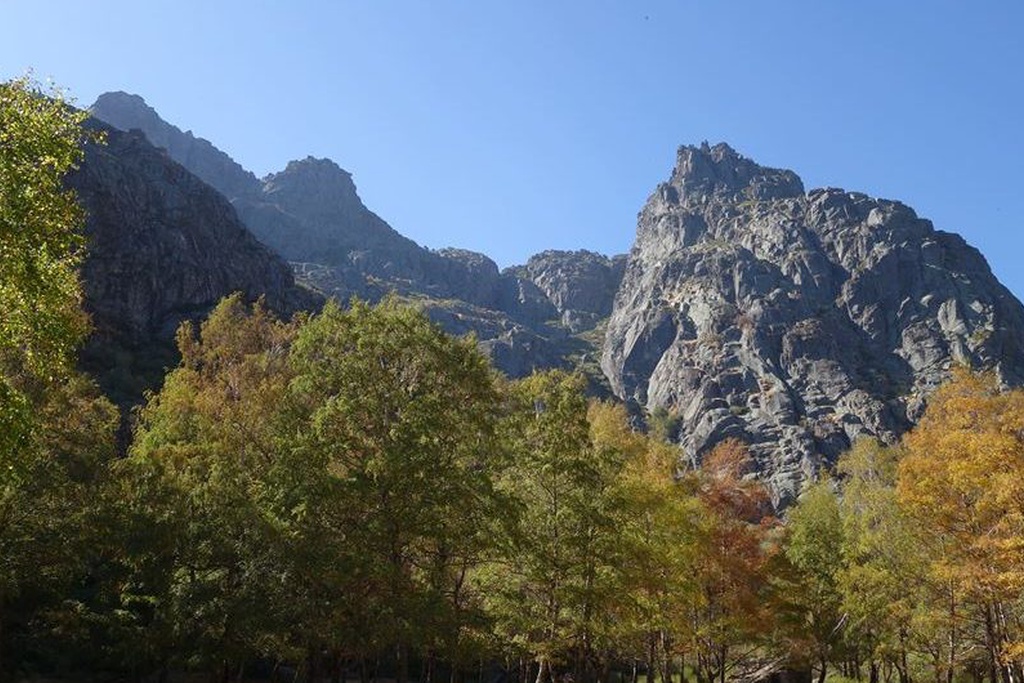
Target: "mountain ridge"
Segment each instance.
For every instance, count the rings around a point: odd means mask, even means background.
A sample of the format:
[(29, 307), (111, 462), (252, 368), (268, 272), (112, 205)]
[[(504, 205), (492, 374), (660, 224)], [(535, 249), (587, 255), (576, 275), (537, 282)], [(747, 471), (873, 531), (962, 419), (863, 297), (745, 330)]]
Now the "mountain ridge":
[[(536, 369), (571, 366), (567, 358), (592, 342), (570, 337), (592, 329), (600, 321), (593, 313), (564, 311), (548, 297), (556, 292), (549, 283), (545, 292), (533, 279), (539, 276), (538, 265), (550, 260), (535, 261), (532, 269), (507, 268), (502, 270), (486, 255), (455, 248), (428, 250), (398, 232), (361, 202), (351, 175), (332, 160), (311, 157), (290, 161), (284, 169), (258, 180), (207, 141), (181, 131), (161, 118), (141, 97), (120, 92), (101, 95), (90, 109), (93, 115), (119, 128), (135, 127), (154, 140), (166, 142), (167, 153), (230, 198), (241, 219), (257, 238), (290, 262), (297, 277), (308, 285), (344, 301), (353, 295), (374, 301), (389, 293), (414, 298), (435, 321), (453, 332), (474, 331), (495, 364), (510, 376), (524, 376)], [(556, 268), (566, 268), (565, 260), (594, 261), (592, 252), (565, 252)], [(599, 286), (606, 300), (599, 308), (610, 310), (614, 286)], [(564, 276), (558, 281), (563, 289), (573, 285)], [(617, 275), (599, 270), (597, 277)], [(573, 324), (565, 327), (560, 320), (563, 316)], [(452, 301), (463, 302), (451, 312)], [(218, 169), (227, 169), (225, 177), (218, 176)]]

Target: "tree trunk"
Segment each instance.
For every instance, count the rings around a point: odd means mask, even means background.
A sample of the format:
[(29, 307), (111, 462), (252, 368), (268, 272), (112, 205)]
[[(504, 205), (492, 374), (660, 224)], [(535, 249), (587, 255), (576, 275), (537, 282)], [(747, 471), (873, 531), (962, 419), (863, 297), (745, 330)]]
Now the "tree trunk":
[(906, 627), (901, 627), (899, 639), (900, 645), (899, 669), (898, 670), (900, 683), (910, 683), (910, 678), (908, 656), (908, 651), (906, 643), (908, 636)]
[(317, 659), (315, 649), (312, 645), (307, 646), (306, 669), (306, 680), (310, 683), (315, 683), (318, 677), (316, 669), (317, 667)]
[(540, 657), (538, 664), (538, 671), (535, 683), (544, 683), (547, 675), (547, 669), (548, 665), (546, 657)]
[(998, 653), (998, 641), (994, 621), (994, 617), (991, 605), (986, 605), (984, 612), (985, 629), (986, 639), (986, 647), (988, 651), (988, 659), (989, 679), (991, 683), (1000, 683), (999, 674)]
[(952, 583), (950, 583), (948, 588), (949, 592), (949, 613), (950, 621), (948, 642), (949, 646), (947, 668), (945, 673), (946, 683), (953, 683), (957, 641), (956, 624), (956, 606), (955, 595)]
[(344, 683), (342, 674), (343, 670), (342, 656), (338, 649), (333, 649), (331, 653), (331, 664), (330, 679), (331, 683)]
[(662, 678), (665, 683), (672, 683), (672, 676), (671, 672), (672, 664), (670, 653), (671, 647), (670, 641), (665, 631), (661, 631), (660, 638), (662, 653), (661, 652), (663, 666), (662, 671)]
[(408, 651), (407, 647), (404, 643), (400, 643), (396, 649), (396, 683), (408, 683)]
[(424, 665), (425, 671), (422, 677), (424, 683), (432, 683), (435, 664), (435, 652), (431, 649), (426, 657)]
[(821, 657), (820, 661), (820, 665), (821, 669), (818, 679), (818, 683), (825, 683), (826, 676), (827, 672), (827, 661), (825, 657)]
[(655, 635), (651, 632), (648, 636), (648, 647), (646, 667), (647, 683), (654, 683), (654, 681), (657, 669), (656, 664), (656, 652)]
[[(1010, 644), (1010, 638), (1009, 634), (1012, 629), (1004, 604), (1000, 602), (996, 602), (994, 607), (999, 643), (1000, 655), (1003, 648)], [(1013, 660), (1002, 661), (1001, 658), (1006, 683), (1022, 683), (1022, 673), (1019, 661)]]

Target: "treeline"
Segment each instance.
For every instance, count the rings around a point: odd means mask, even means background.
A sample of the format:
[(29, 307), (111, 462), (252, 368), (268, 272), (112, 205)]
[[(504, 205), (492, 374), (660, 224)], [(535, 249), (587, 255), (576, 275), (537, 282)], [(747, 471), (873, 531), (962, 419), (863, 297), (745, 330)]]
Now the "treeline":
[(376, 307), (356, 302), (346, 311), (331, 303), (318, 315), (281, 323), (260, 305), (248, 307), (236, 296), (222, 302), (198, 331), (186, 324), (177, 335), (183, 361), (141, 411), (128, 458), (114, 457), (114, 415), (102, 399), (84, 394), (68, 399), (38, 424), (60, 422), (62, 437), (49, 436), (35, 457), (49, 469), (26, 479), (21, 523), (2, 527), (4, 547), (16, 561), (4, 575), (2, 662), (15, 669), (48, 673), (103, 672), (134, 677), (192, 669), (224, 680), (285, 670), (306, 680), (383, 671), (400, 681), (480, 678), (482, 665), (500, 665), (522, 680), (607, 680), (612, 671), (673, 673), (683, 657), (700, 680), (713, 681), (766, 645), (770, 566), (777, 552), (765, 489), (743, 477), (751, 465), (743, 447), (731, 441), (714, 451), (702, 472), (676, 476), (677, 451), (661, 439), (633, 431), (623, 407), (587, 401), (583, 377), (555, 371), (517, 382), (501, 381), (471, 340), (448, 337), (415, 310), (389, 300)]
[(586, 400), (582, 377), (554, 371), (512, 383), (498, 378), (470, 340), (448, 337), (419, 313), (392, 300), (375, 307), (360, 303), (285, 322), (235, 296), (223, 301), (198, 331), (185, 324), (177, 336), (183, 361), (140, 412), (129, 457), (114, 457), (115, 415), (78, 380), (45, 402), (46, 448), (17, 487), (19, 505), (5, 504), (0, 538), (5, 554), (0, 620), (7, 670), (59, 673), (103, 672), (130, 677), (197, 670), (223, 681), (255, 676), (421, 680), (477, 680), (498, 666), (514, 681), (690, 678), (700, 683), (758, 677), (783, 668), (876, 680), (1020, 680), (1024, 393), (999, 391), (991, 378), (960, 373), (934, 396), (921, 423), (897, 449), (862, 441), (837, 464), (836, 477), (813, 484), (781, 523), (773, 517), (765, 488), (750, 476), (754, 464), (742, 443), (728, 440), (712, 451), (698, 471), (678, 470), (678, 451), (657, 434), (635, 432), (623, 407)]
[(74, 352), (87, 330), (75, 273), (81, 254), (81, 214), (60, 178), (80, 157), (81, 115), (22, 81), (0, 84), (0, 618), (0, 678), (43, 676), (158, 680), (196, 672), (211, 679), (489, 681), (692, 681), (758, 680), (784, 670), (875, 681), (1021, 681), (1024, 644), (1024, 392), (1000, 390), (992, 378), (960, 372), (931, 398), (922, 422), (896, 448), (860, 441), (778, 521), (744, 444), (728, 440), (704, 456), (700, 470), (682, 469), (664, 418), (647, 435), (633, 429), (623, 407), (586, 400), (581, 377), (554, 371), (511, 383), (494, 374), (472, 340), (447, 337), (420, 314), (390, 299), (375, 308), (358, 302), (285, 322), (235, 296), (222, 302), (199, 329), (185, 324), (177, 335), (182, 360), (137, 414), (128, 456), (117, 453), (118, 412), (74, 366)]

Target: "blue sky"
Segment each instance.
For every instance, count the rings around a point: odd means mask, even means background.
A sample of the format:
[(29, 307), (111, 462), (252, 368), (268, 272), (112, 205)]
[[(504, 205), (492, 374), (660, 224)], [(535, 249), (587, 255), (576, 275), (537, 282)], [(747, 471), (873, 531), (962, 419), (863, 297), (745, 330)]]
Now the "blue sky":
[(810, 187), (831, 185), (905, 201), (943, 230), (959, 232), (986, 255), (1000, 279), (1023, 296), (1021, 198), (1024, 181), (1024, 2), (754, 0), (346, 0), (322, 1), (4, 0), (0, 28), (0, 77), (15, 77), (31, 67), (38, 79), (52, 78), (85, 106), (106, 89), (139, 93), (166, 119), (211, 141), (260, 176), (307, 155), (330, 157), (352, 172), (364, 202), (401, 232), (427, 247), (457, 246), (485, 252), (504, 266), (547, 248), (626, 252), (634, 238), (636, 214), (655, 185), (668, 176), (678, 144), (725, 141), (762, 164), (794, 169)]

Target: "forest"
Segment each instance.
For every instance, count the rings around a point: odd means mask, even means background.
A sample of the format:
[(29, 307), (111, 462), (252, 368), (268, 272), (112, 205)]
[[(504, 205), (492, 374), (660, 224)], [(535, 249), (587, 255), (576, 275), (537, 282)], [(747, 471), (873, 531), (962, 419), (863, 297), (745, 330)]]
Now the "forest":
[(0, 84), (0, 594), (0, 675), (3, 679), (281, 681), (619, 682), (765, 680), (789, 671), (831, 680), (1018, 683), (1024, 674), (1024, 391), (1000, 387), (993, 375), (955, 368), (951, 380), (932, 395), (920, 423), (896, 445), (863, 440), (814, 479), (795, 506), (776, 515), (752, 454), (741, 441), (725, 440), (693, 466), (670, 441), (672, 414), (647, 415), (648, 431), (640, 431), (623, 406), (588, 399), (582, 375), (555, 370), (512, 382), (495, 373), (472, 339), (448, 337), (416, 310), (392, 298), (374, 306), (357, 301), (280, 321), (262, 303), (229, 296), (199, 325), (183, 324), (176, 335), (181, 361), (134, 415), (130, 444), (118, 444), (119, 412), (76, 367), (76, 350), (89, 331), (76, 272), (84, 250), (81, 211), (61, 179), (81, 159), (82, 115), (22, 80)]

